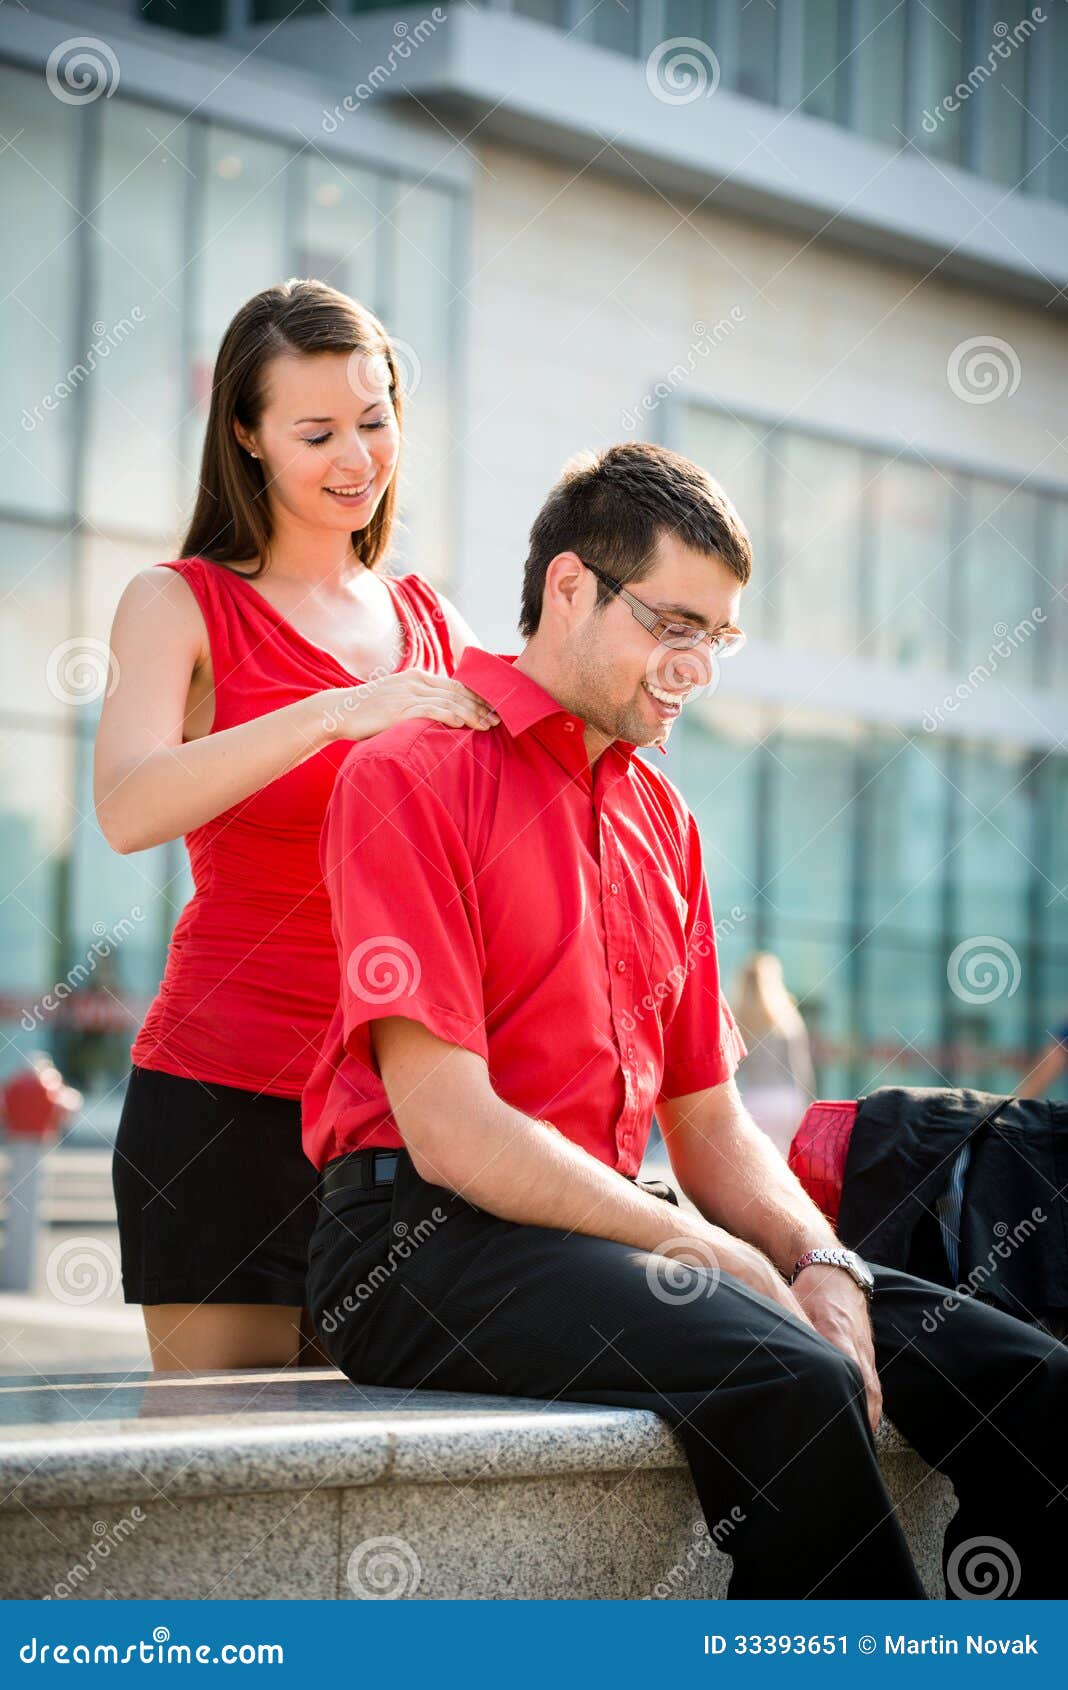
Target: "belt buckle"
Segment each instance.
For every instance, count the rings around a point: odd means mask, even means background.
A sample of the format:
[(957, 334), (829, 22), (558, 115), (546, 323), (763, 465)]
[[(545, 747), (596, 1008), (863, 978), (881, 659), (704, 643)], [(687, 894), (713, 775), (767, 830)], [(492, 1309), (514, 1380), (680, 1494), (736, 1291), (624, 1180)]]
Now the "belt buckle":
[(371, 1175), (371, 1181), (373, 1185), (392, 1183), (394, 1178), (397, 1165), (399, 1159), (398, 1152), (390, 1150), (377, 1150), (372, 1154)]

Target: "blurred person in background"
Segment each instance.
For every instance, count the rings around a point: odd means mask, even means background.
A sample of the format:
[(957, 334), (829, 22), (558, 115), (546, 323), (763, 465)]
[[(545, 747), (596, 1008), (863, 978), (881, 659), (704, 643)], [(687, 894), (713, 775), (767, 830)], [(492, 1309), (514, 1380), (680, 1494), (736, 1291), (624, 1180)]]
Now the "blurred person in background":
[(786, 990), (781, 961), (772, 953), (752, 953), (738, 972), (731, 1001), (748, 1053), (738, 1069), (737, 1084), (748, 1112), (785, 1157), (805, 1109), (815, 1096), (815, 1081), (808, 1033), (794, 997)]
[(1050, 1041), (1036, 1062), (1027, 1072), (1015, 1095), (1024, 1099), (1046, 1097), (1068, 1069), (1068, 1019), (1052, 1030)]
[(195, 889), (173, 932), (163, 982), (135, 1041), (113, 1163), (125, 1302), (141, 1304), (155, 1370), (281, 1366), (322, 1361), (304, 1306), (308, 1242), (315, 1218), (315, 1172), (301, 1146), (301, 1094), (338, 998), (340, 976), (318, 856), (322, 821), (338, 767), (353, 744), (414, 716), (483, 730), (498, 717), (451, 674), (473, 633), (452, 606), (418, 573), (392, 577), (387, 568), (396, 504), (403, 400), (393, 347), (380, 320), (358, 302), (317, 280), (291, 280), (252, 296), (231, 320), (216, 359), (196, 504), (178, 561), (143, 569), (128, 583), (117, 608), (110, 641), (115, 679), (105, 701), (96, 744), (94, 804), (104, 837), (122, 855), (186, 838)]

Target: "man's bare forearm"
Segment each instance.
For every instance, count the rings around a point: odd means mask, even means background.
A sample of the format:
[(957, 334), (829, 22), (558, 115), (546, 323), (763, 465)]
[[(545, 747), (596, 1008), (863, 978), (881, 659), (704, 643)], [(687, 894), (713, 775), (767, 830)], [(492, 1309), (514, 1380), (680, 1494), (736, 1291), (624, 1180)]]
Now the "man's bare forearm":
[(394, 1118), (420, 1177), (458, 1193), (474, 1205), (509, 1221), (583, 1233), (650, 1250), (690, 1232), (710, 1242), (718, 1231), (640, 1188), (550, 1125), (510, 1106), (492, 1090), (484, 1063), (469, 1053), (435, 1039), (417, 1024), (390, 1018), (375, 1025), (373, 1037)]
[(840, 1245), (834, 1230), (791, 1171), (782, 1155), (754, 1122), (732, 1086), (697, 1096), (676, 1124), (671, 1121), (672, 1109), (664, 1111), (663, 1126), (672, 1166), (687, 1197), (709, 1221), (762, 1250), (782, 1273), (789, 1273), (799, 1256), (808, 1249)]

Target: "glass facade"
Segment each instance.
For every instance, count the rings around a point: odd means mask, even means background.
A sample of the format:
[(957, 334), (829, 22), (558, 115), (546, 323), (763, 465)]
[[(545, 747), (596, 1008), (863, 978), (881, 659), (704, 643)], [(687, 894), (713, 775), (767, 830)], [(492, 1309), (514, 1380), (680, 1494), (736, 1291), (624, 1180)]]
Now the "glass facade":
[[(645, 57), (661, 42), (684, 36), (707, 44), (718, 60), (723, 86), (758, 101), (809, 114), (895, 148), (911, 146), (941, 162), (961, 166), (997, 182), (1068, 202), (1068, 73), (1068, 9), (1053, 0), (1036, 21), (1025, 4), (1010, 15), (997, 10), (990, 0), (795, 0), (775, 6), (764, 0), (601, 0), (475, 0), (491, 9), (515, 12), (580, 40), (635, 57)], [(382, 9), (396, 0), (349, 0), (340, 7), (322, 0), (246, 0), (253, 21), (277, 21), (299, 12)], [(170, 0), (166, 7), (153, 2), (150, 18), (176, 27), (203, 30), (213, 8), (208, 0)]]
[(0, 216), (19, 238), (3, 243), (6, 314), (5, 369), (14, 425), (0, 461), (0, 571), (4, 580), (1, 840), (7, 893), (0, 903), (0, 1077), (32, 1049), (53, 1051), (105, 1130), (115, 1122), (133, 1032), (158, 984), (171, 928), (190, 891), (183, 842), (120, 858), (100, 835), (93, 808), (91, 751), (109, 664), (106, 644), (117, 599), (136, 570), (174, 556), (193, 500), (216, 349), (232, 313), (253, 292), (290, 275), (317, 274), (371, 305), (398, 339), (409, 387), (396, 560), (448, 588), (452, 565), (451, 390), (455, 380), (450, 312), (456, 202), (452, 192), (294, 144), (291, 137), (248, 132), (126, 98), (122, 93), (77, 107), (52, 97), (41, 73), (0, 65), (5, 127), (20, 138), (0, 156)]
[[(754, 948), (777, 952), (815, 1038), (821, 1095), (855, 1096), (884, 1084), (962, 1084), (1011, 1092), (1052, 1026), (1068, 1018), (1068, 759), (1043, 728), (1043, 704), (1063, 713), (1063, 603), (1068, 580), (1068, 497), (1026, 490), (928, 461), (689, 404), (673, 444), (706, 466), (726, 487), (754, 534), (757, 567), (740, 618), (767, 651), (878, 661), (881, 686), (888, 671), (932, 703), (920, 728), (875, 723), (848, 709), (824, 712), (732, 695), (730, 684), (682, 717), (673, 737), (674, 774), (701, 823), (726, 982)], [(1037, 740), (973, 740), (947, 731), (959, 687), (1026, 690)]]

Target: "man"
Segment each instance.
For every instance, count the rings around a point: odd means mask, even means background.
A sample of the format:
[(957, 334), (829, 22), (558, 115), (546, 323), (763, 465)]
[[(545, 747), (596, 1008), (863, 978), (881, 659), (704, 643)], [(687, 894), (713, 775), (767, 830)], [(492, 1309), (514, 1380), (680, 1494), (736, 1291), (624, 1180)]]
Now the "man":
[[(628, 444), (572, 461), (533, 525), (523, 587), (523, 651), (513, 659), (468, 649), (457, 672), (502, 718), (489, 734), (414, 720), (355, 747), (341, 767), (321, 846), (343, 976), (341, 1000), (305, 1097), (305, 1151), (324, 1173), (320, 1219), (310, 1247), (309, 1303), (324, 1345), (354, 1381), (634, 1406), (656, 1410), (680, 1432), (709, 1527), (733, 1509), (731, 1597), (920, 1597), (925, 1594), (882, 1480), (872, 1438), (883, 1404), (917, 1451), (952, 1477), (962, 1504), (946, 1538), (947, 1575), (954, 1595), (1001, 1560), (1005, 1595), (1064, 1595), (1063, 1555), (1045, 1556), (1043, 1533), (1063, 1539), (1068, 1362), (1060, 1346), (1024, 1324), (964, 1298), (932, 1333), (922, 1321), (945, 1288), (851, 1256), (742, 1106), (731, 1074), (746, 1051), (721, 992), (698, 828), (677, 791), (634, 747), (664, 745), (683, 695), (708, 675), (711, 652), (739, 642), (738, 604), (752, 564), (749, 537), (725, 494), (696, 464), (653, 445)], [(655, 1106), (677, 1183), (700, 1213), (682, 1211), (672, 1186), (637, 1180)]]

